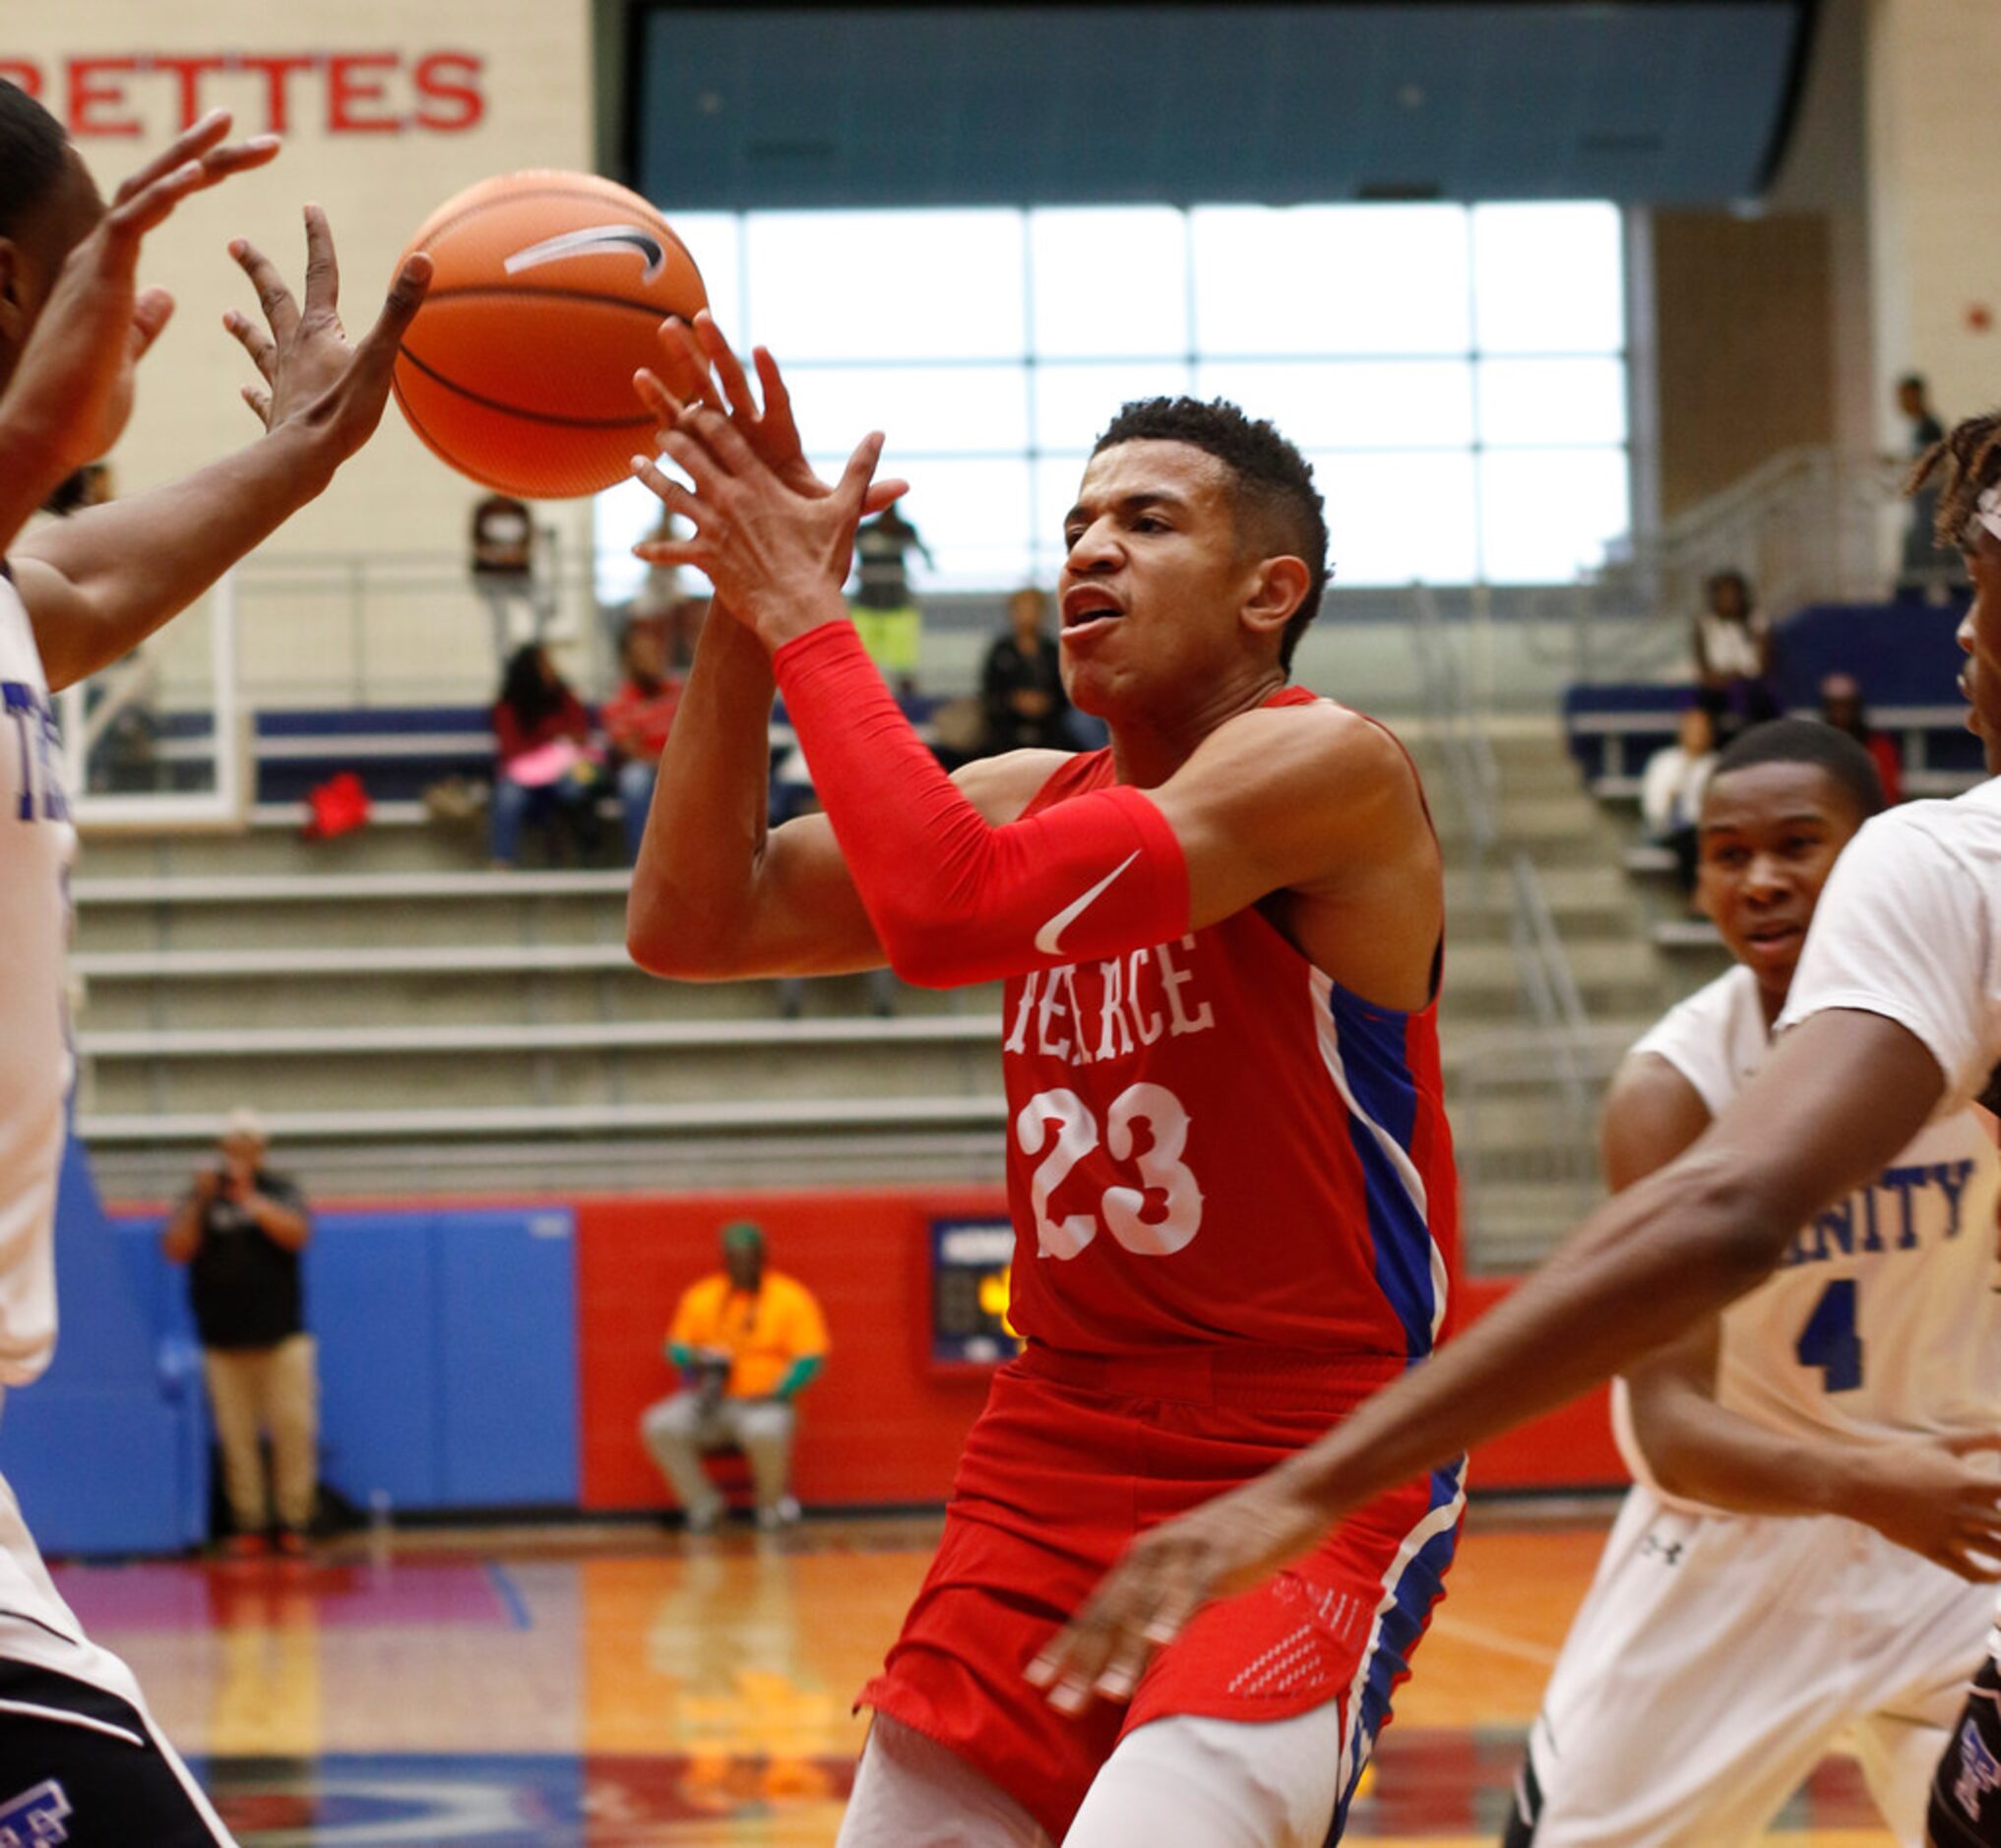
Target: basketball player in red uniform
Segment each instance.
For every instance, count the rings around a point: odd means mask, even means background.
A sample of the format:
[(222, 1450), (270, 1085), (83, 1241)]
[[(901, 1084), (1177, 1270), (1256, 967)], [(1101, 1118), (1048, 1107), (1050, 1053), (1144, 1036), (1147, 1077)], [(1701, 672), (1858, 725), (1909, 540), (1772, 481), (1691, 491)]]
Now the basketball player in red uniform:
[[(840, 590), (868, 490), (881, 439), (866, 441), (831, 492), (804, 467), (777, 368), (759, 352), (763, 409), (708, 319), (666, 332), (666, 382), (644, 379), (692, 492), (644, 461), (635, 469), (695, 533), (642, 554), (707, 572), (731, 619), (708, 623), (670, 743), (631, 897), (630, 946), (644, 966), (684, 980), (893, 967), (932, 986), (1003, 980), (1010, 1200), (1018, 1240), (1011, 1313), (1028, 1348), (1000, 1371), (961, 1464), (938, 1556), (882, 1672), (861, 1694), (877, 1714), (841, 1840), (848, 1848), (923, 1844), (1321, 1843), (1338, 1838), (1359, 1774), (1440, 1590), (1464, 1505), (1461, 1463), (1421, 1475), (1363, 1508), (1286, 1570), (1199, 1617), (1141, 1676), (1044, 1689), (1030, 1679), (1038, 1654), (1134, 1534), (1266, 1471), (1433, 1347), (1456, 1238), (1456, 1184), (1441, 1102), (1434, 1014), (1442, 930), (1441, 863), (1415, 772), (1396, 740), (1372, 722), (1287, 683), (1292, 647), (1321, 600), (1327, 531), (1308, 466), (1287, 442), (1229, 406), (1161, 400), (1125, 406), (1097, 445), (1065, 526), (1062, 666), (1072, 701), (1109, 722), (1111, 747), (1086, 756), (1025, 750), (945, 775), (891, 698), (848, 622)], [(825, 814), (765, 833), (766, 732), (775, 684), (809, 755)]]

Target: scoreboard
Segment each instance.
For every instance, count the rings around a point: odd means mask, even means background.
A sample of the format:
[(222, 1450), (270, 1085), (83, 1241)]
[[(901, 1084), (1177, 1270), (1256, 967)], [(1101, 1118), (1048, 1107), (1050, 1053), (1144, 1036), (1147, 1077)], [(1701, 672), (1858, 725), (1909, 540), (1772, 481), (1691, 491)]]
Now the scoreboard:
[(1014, 1356), (1022, 1345), (1007, 1320), (1015, 1234), (1008, 1218), (939, 1219), (931, 1221), (932, 1302), (932, 1362), (942, 1366), (991, 1366)]

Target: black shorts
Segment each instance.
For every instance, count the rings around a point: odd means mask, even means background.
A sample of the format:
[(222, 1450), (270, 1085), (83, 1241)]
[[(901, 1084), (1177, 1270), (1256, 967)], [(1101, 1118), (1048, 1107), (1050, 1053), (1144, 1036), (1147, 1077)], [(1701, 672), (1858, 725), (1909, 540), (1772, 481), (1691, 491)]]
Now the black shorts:
[(2001, 1848), (2001, 1679), (1991, 1658), (1978, 1670), (1935, 1773), (1927, 1816), (1927, 1831), (1932, 1848)]
[(184, 1779), (186, 1775), (138, 1707), (90, 1684), (18, 1659), (0, 1657), (0, 1844), (62, 1844), (72, 1848), (233, 1848), (229, 1837), (211, 1824)]

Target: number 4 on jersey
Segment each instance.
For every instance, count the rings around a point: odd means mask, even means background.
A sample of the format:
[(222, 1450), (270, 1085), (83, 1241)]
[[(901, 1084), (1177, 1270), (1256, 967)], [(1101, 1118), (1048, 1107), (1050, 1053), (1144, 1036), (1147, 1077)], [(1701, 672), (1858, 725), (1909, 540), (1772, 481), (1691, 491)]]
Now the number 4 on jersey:
[(1796, 1342), (1794, 1353), (1802, 1366), (1822, 1371), (1824, 1391), (1838, 1393), (1859, 1388), (1863, 1379), (1863, 1343), (1856, 1326), (1858, 1286), (1853, 1278), (1833, 1280), (1824, 1290)]

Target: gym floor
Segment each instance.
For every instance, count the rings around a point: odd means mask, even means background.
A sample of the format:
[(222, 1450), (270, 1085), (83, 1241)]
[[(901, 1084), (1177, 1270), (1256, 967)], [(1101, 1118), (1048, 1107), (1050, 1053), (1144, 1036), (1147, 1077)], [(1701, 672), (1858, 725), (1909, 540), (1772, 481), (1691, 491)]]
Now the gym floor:
[[(832, 1842), (863, 1726), (848, 1703), (894, 1632), (937, 1533), (936, 1517), (814, 1520), (773, 1541), (734, 1529), (702, 1541), (632, 1524), (418, 1534), (333, 1550), (313, 1565), (158, 1563), (59, 1568), (58, 1580), (93, 1633), (133, 1663), (160, 1721), (205, 1776), (245, 1848), (659, 1848), (745, 1843), (811, 1848)], [(1522, 1737), (1603, 1537), (1604, 1509), (1476, 1508), (1451, 1584), (1354, 1813), (1348, 1840), (1488, 1848), (1498, 1840)], [(1786, 1848), (1890, 1848), (1850, 1759), (1831, 1757), (1786, 1810), (1770, 1840)]]

